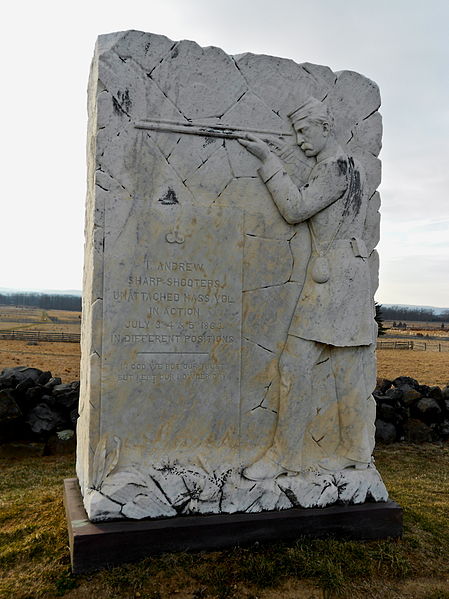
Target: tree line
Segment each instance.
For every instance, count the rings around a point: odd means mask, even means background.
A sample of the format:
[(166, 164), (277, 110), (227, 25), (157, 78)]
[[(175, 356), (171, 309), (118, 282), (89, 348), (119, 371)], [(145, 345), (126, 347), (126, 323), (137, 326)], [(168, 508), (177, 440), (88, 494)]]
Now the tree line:
[(0, 293), (0, 304), (4, 305), (20, 307), (33, 307), (45, 309), (49, 309), (73, 311), (81, 311), (81, 297), (74, 295), (49, 294), (28, 292), (15, 292), (8, 294)]
[(387, 307), (382, 304), (382, 315), (384, 320), (401, 321), (439, 322), (445, 323), (449, 321), (449, 310), (445, 310), (444, 312), (437, 314), (431, 309), (426, 308), (395, 306)]

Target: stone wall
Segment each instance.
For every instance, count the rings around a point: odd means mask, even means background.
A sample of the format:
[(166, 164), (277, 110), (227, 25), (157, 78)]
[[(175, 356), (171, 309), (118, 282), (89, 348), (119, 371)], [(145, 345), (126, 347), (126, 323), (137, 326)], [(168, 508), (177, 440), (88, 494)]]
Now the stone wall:
[(449, 437), (449, 384), (443, 389), (437, 386), (420, 385), (418, 381), (410, 377), (402, 376), (391, 381), (384, 379), (378, 379), (376, 389), (373, 394), (377, 404), (376, 441), (383, 443), (392, 443), (398, 441), (405, 441), (415, 443), (430, 441), (447, 441)]

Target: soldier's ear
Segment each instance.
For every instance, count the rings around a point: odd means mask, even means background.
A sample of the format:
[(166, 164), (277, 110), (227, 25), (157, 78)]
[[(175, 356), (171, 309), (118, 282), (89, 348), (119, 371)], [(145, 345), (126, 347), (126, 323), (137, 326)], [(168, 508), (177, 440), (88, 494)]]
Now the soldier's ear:
[(326, 137), (328, 135), (330, 131), (330, 127), (329, 123), (325, 122), (323, 122), (323, 133)]

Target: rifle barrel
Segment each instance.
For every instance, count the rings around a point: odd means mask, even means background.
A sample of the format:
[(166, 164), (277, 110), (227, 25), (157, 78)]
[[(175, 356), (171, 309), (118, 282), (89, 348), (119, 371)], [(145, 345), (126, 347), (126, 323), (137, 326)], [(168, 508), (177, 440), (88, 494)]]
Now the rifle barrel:
[(248, 133), (254, 133), (262, 135), (273, 135), (279, 137), (290, 136), (294, 135), (290, 132), (261, 130), (244, 128), (238, 128), (234, 126), (216, 125), (193, 123), (185, 123), (174, 121), (163, 120), (157, 121), (144, 120), (135, 122), (134, 127), (139, 129), (160, 131), (170, 133), (179, 133), (191, 135), (195, 135), (209, 137), (215, 137), (229, 139), (245, 139)]

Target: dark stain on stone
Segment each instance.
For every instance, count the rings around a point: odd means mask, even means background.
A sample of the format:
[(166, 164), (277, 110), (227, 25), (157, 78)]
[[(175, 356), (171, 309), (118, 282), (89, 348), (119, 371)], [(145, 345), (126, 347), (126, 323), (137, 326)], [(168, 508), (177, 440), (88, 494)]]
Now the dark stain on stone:
[(353, 157), (348, 157), (348, 191), (344, 209), (343, 212), (343, 216), (347, 216), (351, 211), (356, 216), (359, 212), (361, 207), (363, 191), (362, 189), (360, 171), (358, 165), (355, 165)]
[(151, 44), (151, 42), (147, 42), (145, 45), (145, 54), (147, 54), (150, 48)]
[(117, 93), (117, 98), (114, 97), (112, 98), (114, 111), (120, 115), (125, 114), (129, 116), (129, 112), (132, 106), (132, 102), (129, 96), (129, 90), (127, 89), (123, 92), (119, 90)]
[(121, 104), (121, 105), (126, 113), (130, 113), (129, 112), (132, 106), (132, 102), (129, 96), (129, 91), (130, 90), (126, 89), (122, 93), (119, 89), (117, 96)]
[(204, 142), (202, 145), (203, 149), (204, 148), (208, 145), (212, 143), (215, 143), (216, 140), (214, 138), (210, 137), (205, 137)]
[(179, 55), (179, 49), (176, 47), (173, 51), (171, 55), (171, 58), (174, 59)]
[(124, 113), (124, 111), (121, 106), (117, 99), (113, 96), (112, 98), (113, 108), (115, 113), (119, 115), (125, 114)]
[(339, 168), (341, 174), (345, 175), (347, 171), (348, 166), (346, 160), (340, 158), (337, 160), (337, 164)]
[(161, 204), (166, 205), (170, 205), (179, 204), (179, 200), (178, 200), (175, 192), (173, 189), (169, 187), (166, 193), (163, 197), (158, 200)]

